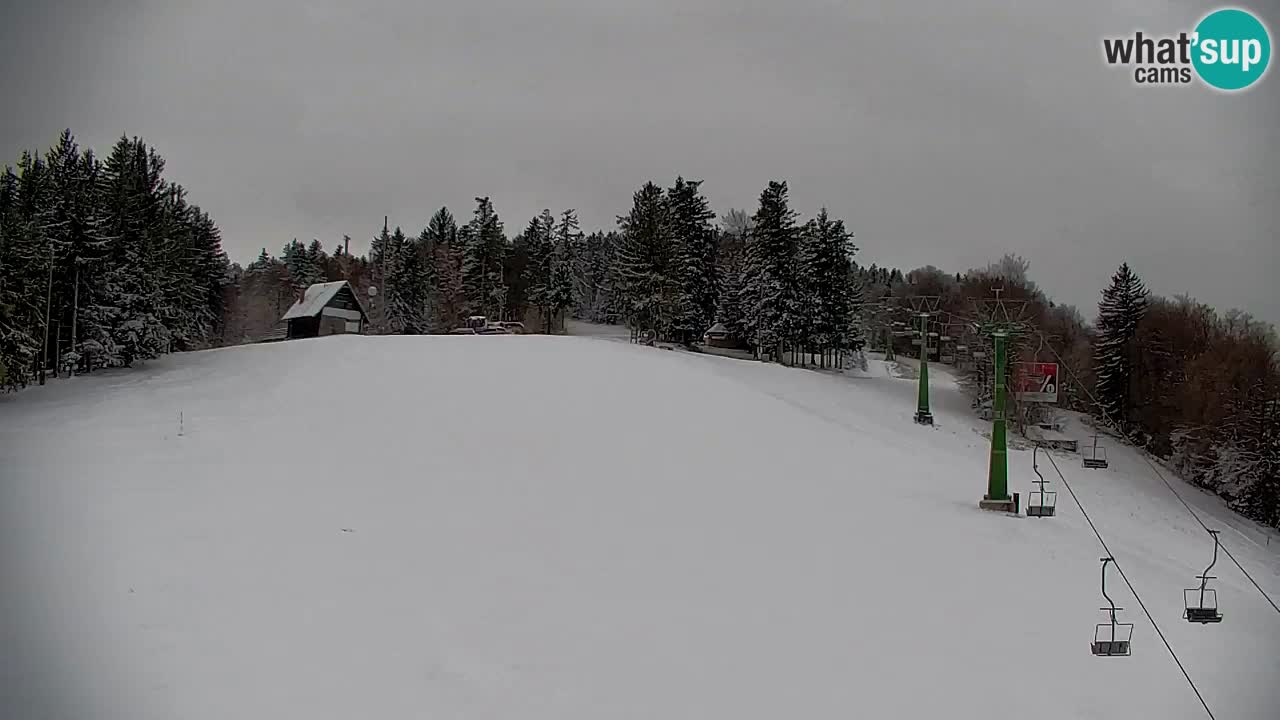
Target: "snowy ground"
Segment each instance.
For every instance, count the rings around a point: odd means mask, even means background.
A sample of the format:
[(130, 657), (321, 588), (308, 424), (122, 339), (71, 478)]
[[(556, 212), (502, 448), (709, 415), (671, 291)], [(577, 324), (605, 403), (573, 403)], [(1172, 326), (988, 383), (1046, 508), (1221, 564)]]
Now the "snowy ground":
[[(0, 399), (0, 642), (0, 716), (8, 718), (584, 718), (1198, 718), (1203, 710), (1130, 594), (1113, 574), (1108, 585), (1136, 628), (1131, 658), (1094, 659), (1087, 648), (1100, 613), (1098, 542), (1064, 492), (1056, 519), (1038, 520), (980, 512), (988, 456), (980, 425), (946, 373), (931, 367), (936, 428), (913, 425), (915, 387), (878, 362), (860, 379), (628, 344), (580, 337), (334, 337), (175, 356), (138, 370), (74, 379)], [(1058, 461), (1218, 717), (1275, 720), (1280, 699), (1280, 614), (1225, 560), (1215, 570), (1225, 622), (1195, 627), (1180, 619), (1182, 594), (1212, 554), (1204, 533), (1133, 452), (1112, 448), (1110, 470), (1086, 472), (1072, 456)], [(1218, 500), (1182, 487), (1269, 592), (1280, 596), (1280, 542), (1223, 510)], [(1029, 453), (1011, 452), (1011, 482), (1025, 497), (1031, 476)]]

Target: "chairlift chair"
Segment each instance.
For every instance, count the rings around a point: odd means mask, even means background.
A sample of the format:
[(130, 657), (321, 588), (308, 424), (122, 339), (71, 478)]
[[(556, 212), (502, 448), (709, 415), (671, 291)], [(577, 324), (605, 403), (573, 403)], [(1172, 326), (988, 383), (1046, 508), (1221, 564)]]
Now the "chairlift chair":
[(1109, 465), (1105, 446), (1098, 446), (1098, 434), (1095, 433), (1092, 437), (1093, 443), (1091, 447), (1086, 447), (1082, 452), (1082, 463), (1085, 468), (1096, 469), (1105, 469)]
[(1134, 625), (1130, 623), (1118, 623), (1116, 613), (1124, 608), (1115, 607), (1114, 601), (1107, 594), (1105, 588), (1106, 569), (1108, 564), (1115, 561), (1112, 557), (1101, 558), (1102, 566), (1102, 594), (1110, 605), (1100, 609), (1108, 614), (1109, 621), (1096, 625), (1094, 639), (1091, 645), (1091, 651), (1094, 656), (1106, 657), (1131, 655), (1131, 642)]
[(1033, 449), (1033, 470), (1039, 479), (1033, 482), (1039, 486), (1039, 490), (1029, 493), (1026, 513), (1028, 517), (1055, 517), (1057, 491), (1046, 491), (1044, 486), (1048, 483), (1038, 469), (1037, 453), (1040, 447), (1038, 443)]
[(1196, 577), (1201, 580), (1200, 587), (1184, 590), (1184, 605), (1185, 609), (1183, 617), (1190, 622), (1205, 624), (1222, 622), (1222, 616), (1218, 609), (1216, 590), (1211, 588), (1207, 588), (1207, 582), (1215, 577), (1208, 574), (1217, 561), (1219, 545), (1218, 530), (1208, 530), (1214, 540), (1214, 553), (1212, 562), (1201, 575)]

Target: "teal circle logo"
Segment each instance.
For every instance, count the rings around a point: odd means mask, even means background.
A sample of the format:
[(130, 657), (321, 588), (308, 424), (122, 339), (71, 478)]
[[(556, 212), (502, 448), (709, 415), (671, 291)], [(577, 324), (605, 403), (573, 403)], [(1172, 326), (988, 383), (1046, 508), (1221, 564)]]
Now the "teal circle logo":
[(1218, 10), (1204, 17), (1196, 27), (1192, 61), (1195, 69), (1203, 81), (1214, 88), (1226, 91), (1240, 90), (1249, 87), (1262, 77), (1268, 67), (1271, 51), (1270, 37), (1264, 24), (1251, 13), (1238, 9), (1230, 8)]

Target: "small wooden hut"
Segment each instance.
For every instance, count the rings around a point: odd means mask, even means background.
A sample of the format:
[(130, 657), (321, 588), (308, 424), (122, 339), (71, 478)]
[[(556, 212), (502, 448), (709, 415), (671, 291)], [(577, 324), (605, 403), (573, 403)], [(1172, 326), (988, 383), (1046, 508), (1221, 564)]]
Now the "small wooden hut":
[(363, 332), (369, 316), (347, 280), (312, 285), (306, 289), (284, 315), (281, 320), (287, 323), (287, 339), (297, 339), (349, 333), (359, 334)]

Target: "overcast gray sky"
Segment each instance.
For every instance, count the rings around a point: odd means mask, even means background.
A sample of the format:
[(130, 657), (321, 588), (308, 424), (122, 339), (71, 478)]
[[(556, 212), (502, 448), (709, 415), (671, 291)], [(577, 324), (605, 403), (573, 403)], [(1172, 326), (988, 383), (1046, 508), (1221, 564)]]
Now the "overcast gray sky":
[[(490, 195), (512, 236), (541, 208), (578, 208), (585, 229), (610, 227), (643, 181), (698, 177), (718, 213), (735, 206), (751, 209), (768, 179), (789, 180), (795, 208), (807, 216), (825, 204), (856, 233), (860, 262), (910, 268), (929, 263), (960, 272), (1014, 251), (1030, 259), (1032, 276), (1058, 301), (1077, 304), (1092, 319), (1098, 294), (1119, 262), (1129, 260), (1156, 293), (1193, 295), (1222, 309), (1235, 305), (1280, 322), (1280, 295), (1272, 279), (1280, 270), (1280, 80), (1275, 69), (1247, 93), (1227, 96), (1200, 86), (1136, 87), (1131, 72), (1102, 63), (1101, 37), (1188, 29), (1218, 3), (1082, 0), (1070, 2), (917, 0), (874, 2), (718, 0), (368, 0), (108, 0), (53, 3), (0, 0), (0, 159), (10, 163), (23, 148), (48, 147), (64, 125), (100, 152), (122, 133), (143, 136), (168, 159), (168, 174), (218, 221), (231, 259), (245, 263), (263, 246), (275, 253), (293, 237), (333, 244), (346, 232), (362, 251), (384, 216), (415, 234), (441, 204), (465, 220), (477, 195)], [(1280, 1), (1244, 3), (1267, 22), (1276, 41)]]

